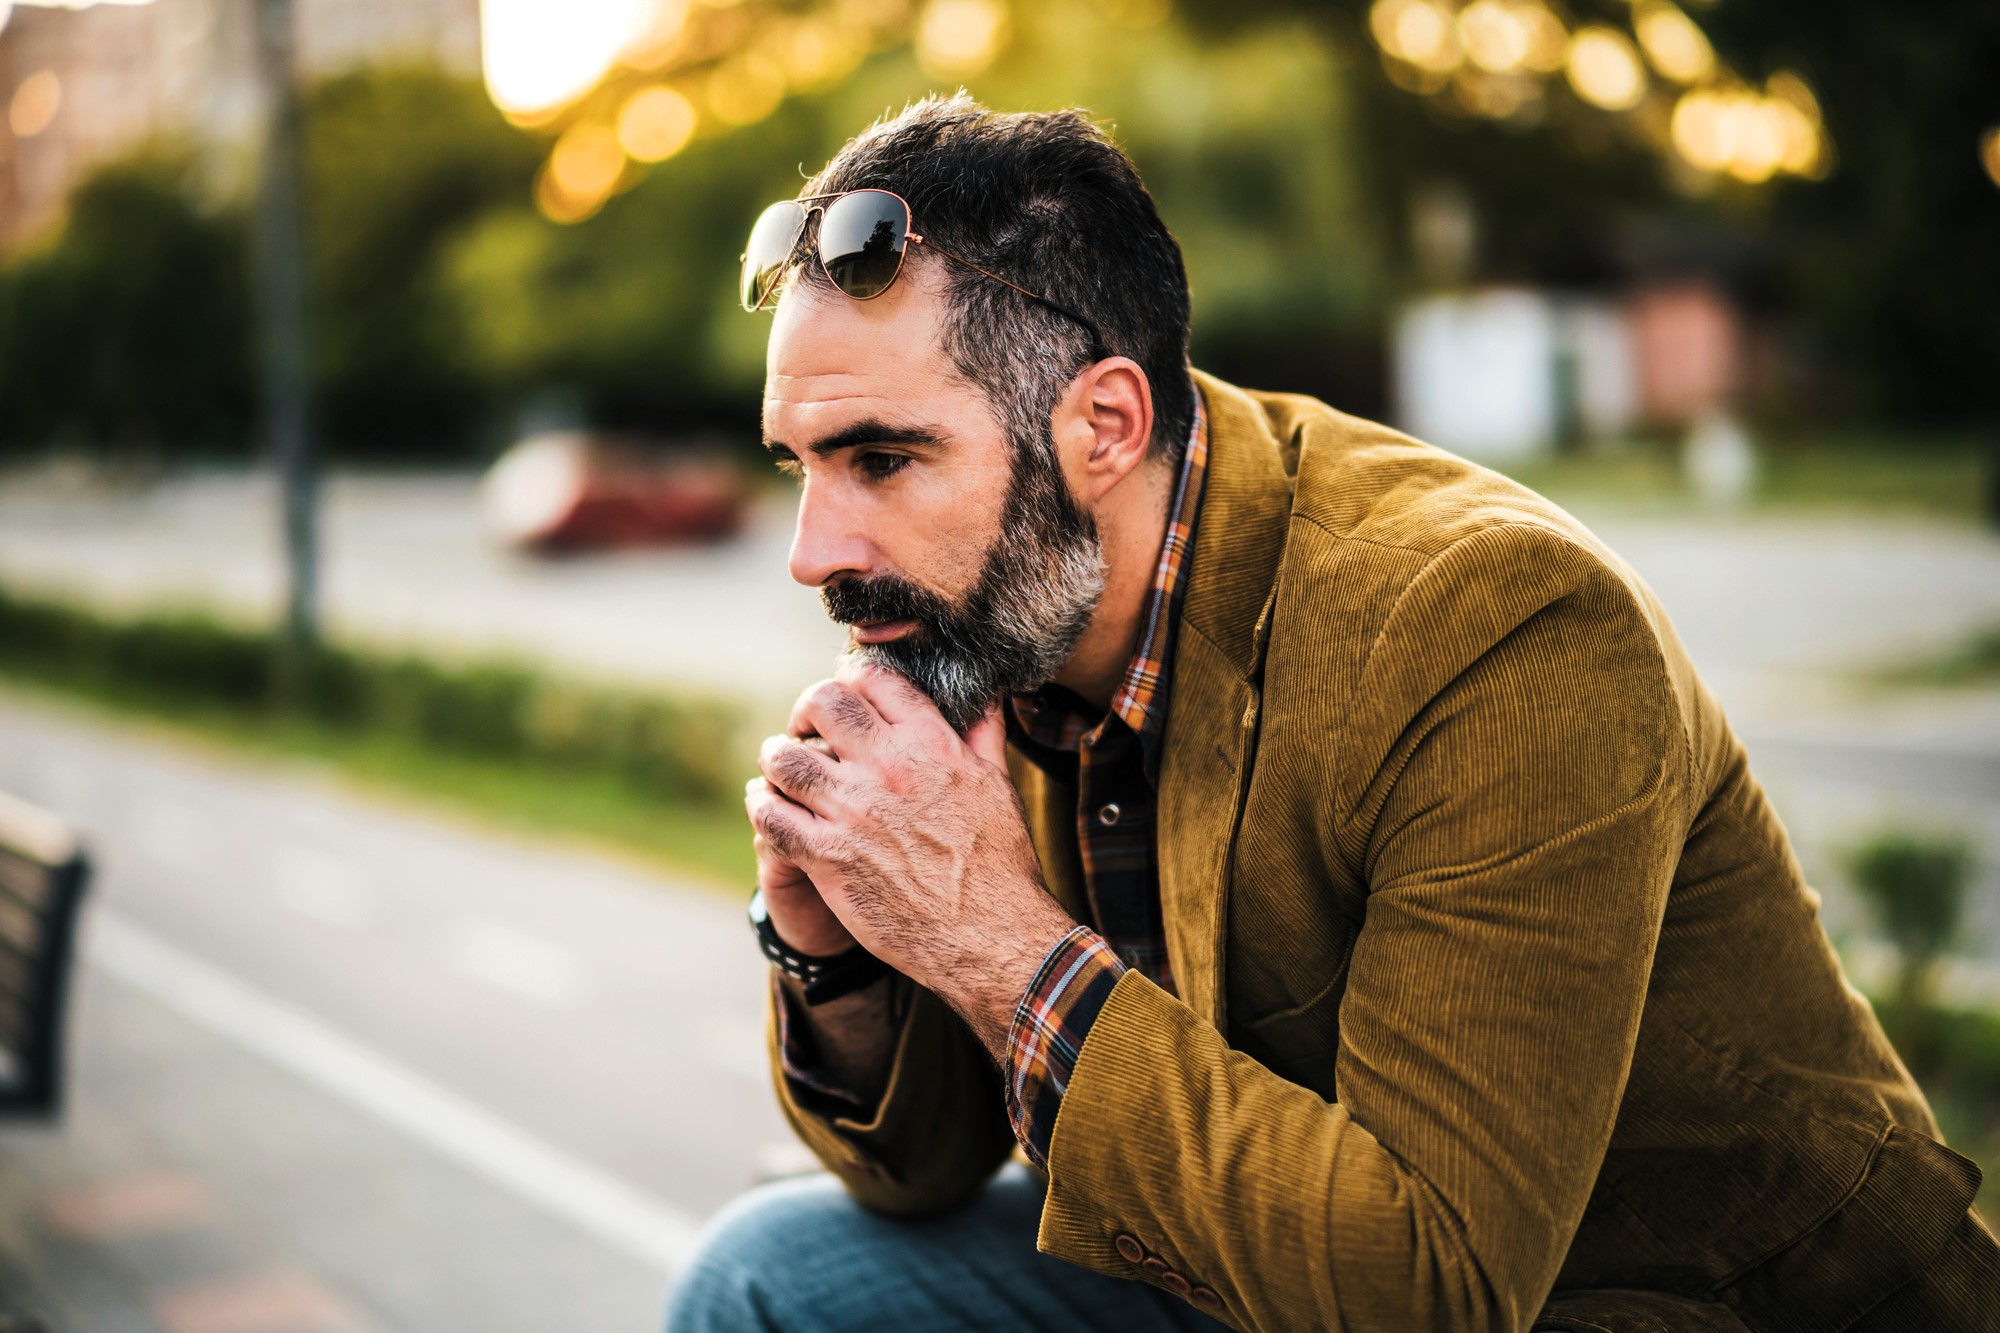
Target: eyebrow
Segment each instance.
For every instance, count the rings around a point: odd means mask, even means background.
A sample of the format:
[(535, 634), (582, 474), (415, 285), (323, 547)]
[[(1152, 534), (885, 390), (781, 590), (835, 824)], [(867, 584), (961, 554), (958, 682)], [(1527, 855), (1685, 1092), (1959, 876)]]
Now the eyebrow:
[[(844, 449), (873, 444), (893, 444), (937, 446), (945, 442), (947, 436), (935, 428), (923, 426), (896, 426), (872, 418), (848, 426), (806, 446), (807, 451), (818, 457), (826, 457)], [(792, 447), (780, 441), (767, 438), (764, 442), (765, 448), (773, 454), (796, 455)]]

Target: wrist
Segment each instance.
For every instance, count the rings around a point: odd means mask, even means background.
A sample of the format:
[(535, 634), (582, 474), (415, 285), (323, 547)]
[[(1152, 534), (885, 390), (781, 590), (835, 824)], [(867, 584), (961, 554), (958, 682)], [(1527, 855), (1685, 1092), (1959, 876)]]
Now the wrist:
[(1008, 1037), (1017, 1009), (1050, 953), (1078, 925), (1054, 901), (1045, 897), (1046, 911), (1038, 911), (1002, 939), (994, 941), (973, 960), (953, 969), (943, 985), (933, 988), (967, 1023), (995, 1061), (1004, 1065)]

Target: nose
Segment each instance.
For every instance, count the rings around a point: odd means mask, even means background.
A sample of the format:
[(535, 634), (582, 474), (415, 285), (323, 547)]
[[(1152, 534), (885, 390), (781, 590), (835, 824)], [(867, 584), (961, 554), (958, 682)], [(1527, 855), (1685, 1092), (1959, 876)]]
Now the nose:
[(821, 587), (842, 573), (868, 573), (873, 549), (861, 528), (858, 514), (832, 490), (808, 480), (801, 493), (794, 538), (788, 560), (789, 575), (797, 582), (808, 587)]

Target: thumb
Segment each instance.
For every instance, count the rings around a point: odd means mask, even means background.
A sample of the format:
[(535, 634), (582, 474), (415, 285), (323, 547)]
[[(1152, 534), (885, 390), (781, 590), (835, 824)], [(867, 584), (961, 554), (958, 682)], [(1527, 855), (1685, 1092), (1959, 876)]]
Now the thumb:
[(999, 705), (995, 704), (988, 709), (966, 734), (965, 739), (967, 745), (979, 758), (1004, 769), (1006, 765), (1006, 732)]

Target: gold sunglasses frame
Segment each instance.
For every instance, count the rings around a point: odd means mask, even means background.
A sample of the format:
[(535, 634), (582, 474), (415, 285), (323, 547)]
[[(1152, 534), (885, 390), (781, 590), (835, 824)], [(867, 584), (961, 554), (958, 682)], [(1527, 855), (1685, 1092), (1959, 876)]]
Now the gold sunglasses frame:
[[(823, 247), (816, 243), (813, 248), (820, 267), (830, 283), (850, 299), (860, 301), (872, 300), (884, 293), (900, 278), (910, 244), (924, 245), (937, 254), (1017, 292), (1032, 301), (1075, 322), (1092, 336), (1091, 359), (1100, 361), (1111, 355), (1096, 324), (1081, 314), (931, 242), (913, 230), (913, 216), (908, 202), (895, 192), (875, 187), (777, 201), (773, 204), (791, 203), (801, 207), (799, 224), (787, 250), (786, 268), (791, 266), (815, 214), (823, 219), (827, 209), (840, 199), (857, 194), (880, 194), (896, 202), (904, 216), (903, 244), (898, 250), (895, 270), (879, 290), (867, 296), (858, 296), (842, 288), (829, 269)], [(768, 306), (781, 283), (774, 278), (752, 304), (738, 301), (746, 312), (757, 313)], [(739, 261), (747, 270), (749, 258), (747, 247)]]

